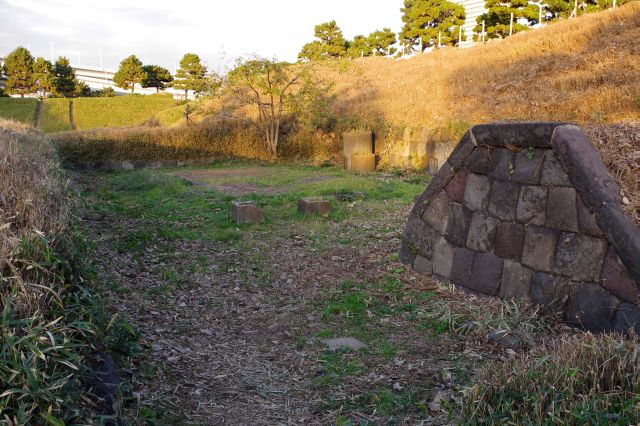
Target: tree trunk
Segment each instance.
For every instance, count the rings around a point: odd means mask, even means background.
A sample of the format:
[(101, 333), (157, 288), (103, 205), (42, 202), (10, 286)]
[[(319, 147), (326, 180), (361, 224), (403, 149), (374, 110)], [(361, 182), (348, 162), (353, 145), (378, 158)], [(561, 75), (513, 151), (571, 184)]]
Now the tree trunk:
[(131, 94), (134, 94), (135, 87), (135, 83), (132, 84)]

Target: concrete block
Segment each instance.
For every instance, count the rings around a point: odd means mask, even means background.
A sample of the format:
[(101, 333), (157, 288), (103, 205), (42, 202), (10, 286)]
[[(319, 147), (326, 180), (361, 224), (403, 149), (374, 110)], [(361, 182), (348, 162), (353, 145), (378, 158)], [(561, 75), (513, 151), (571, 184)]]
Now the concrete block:
[(444, 235), (446, 231), (451, 209), (451, 202), (443, 191), (439, 196), (434, 199), (431, 203), (429, 203), (421, 218), (440, 233)]
[(369, 131), (356, 131), (352, 132), (347, 132), (343, 134), (343, 154), (345, 158), (350, 158), (354, 154), (371, 154), (374, 152), (373, 139), (373, 133)]
[(492, 178), (504, 181), (508, 181), (511, 179), (515, 166), (515, 152), (505, 148), (494, 150), (492, 157), (494, 164), (493, 170), (489, 174)]
[(450, 281), (455, 284), (465, 287), (469, 287), (469, 280), (471, 276), (474, 259), (476, 255), (474, 251), (464, 248), (457, 248), (454, 253), (453, 262), (450, 278)]
[(251, 202), (243, 201), (233, 201), (231, 208), (231, 218), (238, 224), (251, 224), (264, 222), (265, 219), (263, 210), (257, 207), (255, 203)]
[(451, 200), (460, 203), (464, 202), (464, 196), (468, 172), (466, 169), (461, 169), (455, 174), (453, 178), (446, 187), (445, 190), (447, 194)]
[(545, 156), (540, 183), (543, 185), (558, 186), (564, 186), (568, 187), (572, 186), (569, 177), (562, 167), (556, 155), (549, 151), (546, 156)]
[(493, 167), (492, 153), (490, 149), (485, 147), (476, 147), (470, 154), (466, 160), (464, 164), (466, 168), (470, 171), (474, 173), (486, 175), (492, 171)]
[(432, 260), (419, 255), (415, 259), (413, 266), (414, 270), (417, 272), (429, 275), (433, 274), (433, 264)]
[(301, 198), (298, 202), (298, 212), (306, 216), (313, 215), (327, 216), (331, 210), (331, 206), (330, 202), (326, 199), (317, 197), (309, 197), (305, 198)]

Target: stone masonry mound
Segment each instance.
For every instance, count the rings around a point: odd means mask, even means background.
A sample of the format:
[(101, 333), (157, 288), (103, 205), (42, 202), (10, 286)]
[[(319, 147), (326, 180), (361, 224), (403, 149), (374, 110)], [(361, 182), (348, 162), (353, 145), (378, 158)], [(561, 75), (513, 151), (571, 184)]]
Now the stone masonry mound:
[(510, 299), (528, 298), (545, 309), (563, 312), (568, 323), (594, 331), (616, 330), (624, 333), (632, 329), (640, 333), (640, 310), (638, 306), (638, 286), (640, 282), (640, 230), (622, 213), (620, 187), (609, 174), (596, 151), (579, 127), (558, 123), (506, 123), (473, 126), (465, 135), (415, 204), (407, 222), (400, 259), (420, 272), (433, 275), (475, 292)]

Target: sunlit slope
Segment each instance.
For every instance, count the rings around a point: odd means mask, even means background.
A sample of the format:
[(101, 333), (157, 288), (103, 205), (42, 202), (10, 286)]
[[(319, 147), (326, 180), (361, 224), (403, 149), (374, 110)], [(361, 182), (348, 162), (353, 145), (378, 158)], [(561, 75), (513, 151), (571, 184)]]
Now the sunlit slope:
[(355, 116), (365, 123), (385, 123), (410, 126), (437, 126), (453, 121), (470, 123), (497, 120), (563, 120), (581, 122), (610, 122), (638, 120), (640, 116), (640, 2), (633, 2), (622, 7), (558, 22), (543, 28), (467, 49), (450, 48), (404, 60), (369, 58), (359, 60), (352, 66), (341, 64), (322, 64), (319, 72), (335, 83), (338, 99), (336, 110), (338, 116)]

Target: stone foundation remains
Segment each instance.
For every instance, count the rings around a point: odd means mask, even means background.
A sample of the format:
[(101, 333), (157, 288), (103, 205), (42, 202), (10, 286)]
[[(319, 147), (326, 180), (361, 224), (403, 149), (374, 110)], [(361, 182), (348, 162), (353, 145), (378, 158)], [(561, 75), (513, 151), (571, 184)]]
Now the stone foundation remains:
[(415, 204), (407, 222), (401, 260), (422, 273), (433, 275), (475, 292), (507, 299), (526, 298), (548, 310), (562, 311), (568, 323), (594, 331), (615, 330), (626, 333), (632, 327), (640, 333), (640, 310), (638, 306), (638, 286), (640, 282), (640, 230), (622, 213), (620, 188), (608, 173), (597, 152), (578, 127), (556, 123), (508, 123), (473, 126), (465, 135)]

